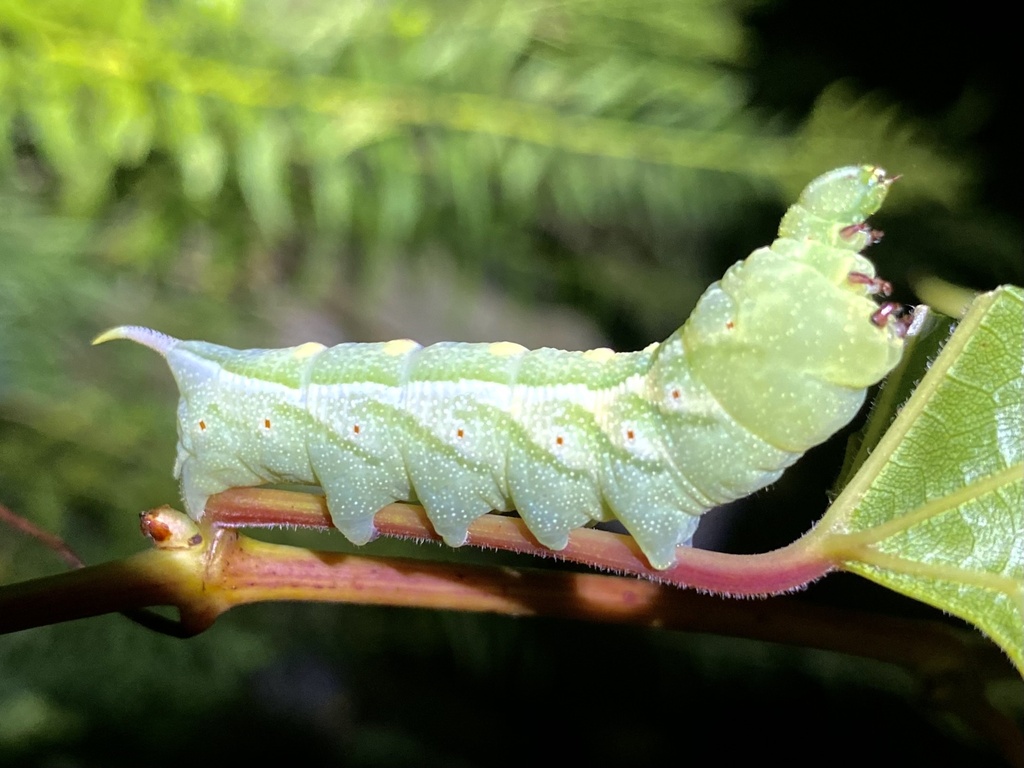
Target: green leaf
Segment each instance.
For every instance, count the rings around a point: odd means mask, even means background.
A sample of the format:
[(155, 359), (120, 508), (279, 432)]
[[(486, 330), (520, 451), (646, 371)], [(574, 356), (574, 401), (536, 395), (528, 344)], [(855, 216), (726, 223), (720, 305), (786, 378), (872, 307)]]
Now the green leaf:
[(843, 568), (963, 618), (977, 626), (1005, 650), (1019, 670), (1024, 674), (1024, 290), (1006, 285), (977, 299), (885, 436), (823, 520), (819, 530), (827, 536), (826, 545)]

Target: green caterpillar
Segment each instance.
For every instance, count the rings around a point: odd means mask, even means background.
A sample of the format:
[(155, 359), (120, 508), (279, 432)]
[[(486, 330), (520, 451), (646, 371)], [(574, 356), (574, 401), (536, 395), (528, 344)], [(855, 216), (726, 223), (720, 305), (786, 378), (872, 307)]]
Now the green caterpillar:
[(397, 499), (421, 503), (437, 533), (452, 547), (465, 543), (469, 523), (487, 512), (517, 510), (539, 543), (556, 550), (566, 546), (570, 530), (599, 521), (620, 520), (657, 570), (674, 565), (677, 545), (688, 543), (704, 511), (767, 486), (806, 451), (849, 422), (863, 403), (866, 388), (883, 378), (900, 359), (909, 324), (894, 304), (878, 305), (871, 295), (890, 290), (859, 251), (880, 237), (864, 220), (880, 207), (893, 180), (876, 167), (846, 167), (813, 180), (782, 219), (778, 239), (739, 262), (705, 292), (686, 323), (666, 340), (638, 352), (530, 350), (513, 343), (442, 343), (423, 347), (409, 340), (240, 351), (200, 341), (183, 341), (137, 326), (115, 327), (93, 343), (122, 338), (144, 344), (164, 355), (181, 390), (176, 467), (187, 511), (198, 520), (209, 496), (232, 487), (284, 482), (321, 485), (335, 525), (356, 545), (374, 537), (374, 513)]

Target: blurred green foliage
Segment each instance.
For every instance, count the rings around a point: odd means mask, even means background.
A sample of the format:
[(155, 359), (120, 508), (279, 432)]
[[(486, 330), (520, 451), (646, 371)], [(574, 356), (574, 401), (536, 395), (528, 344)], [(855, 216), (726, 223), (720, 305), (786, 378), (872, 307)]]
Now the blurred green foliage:
[[(0, 502), (69, 540), (91, 562), (134, 551), (140, 544), (132, 513), (178, 499), (169, 470), (173, 458), (173, 389), (167, 373), (136, 348), (89, 349), (88, 340), (108, 325), (138, 323), (242, 347), (409, 336), (425, 341), (503, 337), (531, 345), (640, 347), (679, 326), (703, 288), (735, 260), (770, 240), (783, 207), (809, 179), (826, 169), (862, 161), (905, 173), (881, 220), (891, 238), (872, 251), (907, 302), (914, 269), (987, 287), (1021, 281), (1019, 220), (992, 202), (988, 173), (993, 149), (972, 142), (996, 106), (983, 82), (950, 83), (941, 121), (878, 83), (858, 86), (836, 62), (880, 44), (870, 31), (824, 29), (800, 52), (800, 68), (768, 39), (753, 37), (742, 14), (756, 11), (761, 28), (771, 28), (773, 4), (722, 0), (572, 0), (561, 3), (332, 0), (6, 0), (0, 4)], [(170, 723), (280, 723), (273, 706), (305, 713), (299, 697), (282, 696), (293, 676), (327, 677), (330, 705), (305, 717), (283, 717), (294, 738), (307, 730), (328, 739), (330, 753), (368, 764), (486, 760), (387, 719), (374, 686), (393, 692), (396, 713), (440, 695), (446, 680), (417, 678), (420, 658), (460, 681), (450, 698), (512, 684), (509, 705), (499, 695), (458, 707), (458, 717), (507, 709), (561, 677), (573, 655), (563, 642), (551, 654), (544, 624), (510, 633), (509, 623), (407, 612), (326, 608), (245, 611), (189, 645), (153, 637), (114, 618), (0, 638), (0, 759), (34, 761), (53, 749), (75, 765), (109, 765), (138, 755), (104, 751), (112, 736), (129, 748), (150, 749), (146, 728), (164, 729), (160, 720), (111, 726), (118, 719), (166, 711)], [(706, 653), (677, 641), (598, 628), (597, 653), (647, 653), (651, 643), (665, 644), (657, 658), (676, 665), (678, 655)], [(33, 543), (0, 530), (0, 581), (54, 570)], [(816, 514), (837, 465), (806, 463), (819, 497), (794, 522), (763, 525), (770, 545), (788, 541)], [(626, 720), (627, 744), (650, 743), (650, 727)], [(382, 677), (338, 671), (339, 653)], [(800, 668), (811, 689), (839, 673)], [(665, 673), (644, 669), (639, 685), (681, 685), (649, 679)]]

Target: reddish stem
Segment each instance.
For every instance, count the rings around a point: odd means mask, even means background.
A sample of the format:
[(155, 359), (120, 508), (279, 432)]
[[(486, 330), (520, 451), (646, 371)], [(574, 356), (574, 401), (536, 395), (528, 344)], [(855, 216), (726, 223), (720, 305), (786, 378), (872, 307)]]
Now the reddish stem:
[[(633, 539), (629, 536), (596, 529), (578, 529), (570, 534), (568, 547), (556, 553), (538, 543), (520, 518), (492, 514), (480, 517), (470, 526), (468, 544), (483, 548), (497, 549), (568, 561), (683, 587), (736, 596), (768, 595), (797, 589), (833, 570), (836, 564), (804, 539), (772, 552), (758, 555), (734, 555), (682, 547), (677, 549), (677, 565), (662, 572), (651, 568)], [(332, 527), (324, 498), (318, 495), (256, 488), (243, 488), (228, 491), (210, 498), (206, 510), (206, 521), (224, 527), (269, 527), (282, 525), (327, 529)], [(393, 503), (376, 514), (374, 522), (382, 535), (426, 541), (439, 541), (421, 506)]]
[(28, 520), (16, 514), (0, 503), (0, 522), (35, 539), (56, 553), (70, 568), (82, 568), (84, 564), (74, 551), (59, 537), (40, 528)]

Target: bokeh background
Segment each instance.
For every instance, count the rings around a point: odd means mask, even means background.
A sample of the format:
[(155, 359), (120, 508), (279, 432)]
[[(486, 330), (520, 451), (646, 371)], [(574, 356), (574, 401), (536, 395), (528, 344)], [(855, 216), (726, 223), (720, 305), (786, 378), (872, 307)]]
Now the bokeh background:
[[(868, 161), (904, 175), (875, 222), (889, 233), (870, 253), (903, 302), (914, 303), (930, 277), (980, 290), (1022, 282), (1020, 92), (1011, 23), (983, 3), (898, 17), (880, 0), (837, 11), (813, 0), (569, 0), (559, 3), (417, 0), (4, 1), (0, 3), (0, 502), (68, 541), (90, 563), (140, 550), (135, 514), (179, 498), (172, 477), (175, 391), (164, 366), (152, 353), (125, 344), (93, 349), (88, 340), (112, 324), (133, 323), (238, 347), (391, 339), (514, 340), (529, 346), (640, 348), (677, 328), (705, 287), (737, 259), (771, 240), (782, 212), (808, 180), (832, 167)], [(170, 765), (193, 759), (279, 758), (316, 765), (492, 764), (534, 759), (548, 738), (569, 758), (647, 764), (709, 756), (802, 755), (812, 731), (850, 758), (901, 757), (935, 765), (1003, 764), (994, 746), (937, 710), (919, 682), (894, 667), (831, 653), (723, 638), (580, 624), (348, 606), (271, 605), (239, 609), (190, 642), (154, 635), (115, 615), (0, 638), (0, 764), (61, 766)], [(822, 514), (849, 432), (810, 454), (773, 489), (709, 517), (700, 534), (703, 545), (738, 552), (763, 551), (792, 541)], [(848, 577), (833, 577), (803, 595), (809, 602), (937, 621), (939, 613)], [(0, 529), (0, 583), (56, 571), (61, 565), (36, 543)], [(493, 556), (381, 541), (369, 551), (493, 561)], [(299, 539), (310, 546), (345, 548), (340, 536)], [(708, 735), (725, 719), (733, 736), (723, 742)]]

